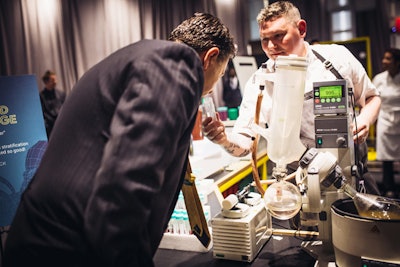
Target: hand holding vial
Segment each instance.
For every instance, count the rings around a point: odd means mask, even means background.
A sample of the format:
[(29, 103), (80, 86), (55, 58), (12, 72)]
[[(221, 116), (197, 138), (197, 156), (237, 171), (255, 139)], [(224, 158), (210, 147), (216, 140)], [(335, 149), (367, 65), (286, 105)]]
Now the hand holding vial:
[(216, 119), (216, 111), (212, 96), (211, 95), (207, 95), (203, 97), (202, 102), (202, 106), (203, 122), (205, 118), (211, 117), (212, 119)]
[(222, 145), (227, 142), (227, 137), (225, 133), (225, 127), (222, 121), (220, 120), (219, 115), (216, 111), (211, 95), (206, 95), (208, 96), (203, 97), (202, 104), (202, 110), (203, 118), (202, 125), (203, 135), (207, 137), (211, 141), (217, 144)]

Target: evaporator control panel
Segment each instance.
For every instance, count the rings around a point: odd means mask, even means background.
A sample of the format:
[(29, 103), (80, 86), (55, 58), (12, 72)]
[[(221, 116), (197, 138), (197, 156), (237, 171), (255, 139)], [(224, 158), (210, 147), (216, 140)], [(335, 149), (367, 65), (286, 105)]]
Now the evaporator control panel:
[(347, 85), (345, 80), (335, 80), (331, 81), (316, 82), (313, 84), (315, 125), (315, 142), (316, 148), (348, 148), (352, 143), (352, 136), (349, 129), (352, 119), (351, 111), (349, 113), (348, 90)]
[(345, 80), (336, 80), (332, 81), (316, 82), (313, 84), (314, 96), (314, 115), (331, 114), (347, 114), (348, 110), (348, 96), (346, 82)]

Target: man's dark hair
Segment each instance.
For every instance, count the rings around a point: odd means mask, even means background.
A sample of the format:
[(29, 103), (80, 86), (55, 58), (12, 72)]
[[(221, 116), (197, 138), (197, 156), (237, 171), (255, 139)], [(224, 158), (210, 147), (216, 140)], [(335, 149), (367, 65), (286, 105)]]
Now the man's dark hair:
[(50, 76), (55, 75), (55, 72), (51, 71), (52, 70), (47, 70), (42, 77), (42, 81), (45, 83), (47, 83), (49, 81), (50, 77)]
[(206, 51), (213, 47), (218, 47), (220, 51), (218, 58), (222, 60), (229, 58), (234, 58), (236, 51), (234, 44), (233, 38), (230, 34), (229, 29), (221, 23), (219, 19), (210, 14), (202, 13), (195, 13), (192, 17), (184, 21), (173, 30), (170, 35), (169, 40), (181, 42), (186, 44), (194, 49), (199, 53)]

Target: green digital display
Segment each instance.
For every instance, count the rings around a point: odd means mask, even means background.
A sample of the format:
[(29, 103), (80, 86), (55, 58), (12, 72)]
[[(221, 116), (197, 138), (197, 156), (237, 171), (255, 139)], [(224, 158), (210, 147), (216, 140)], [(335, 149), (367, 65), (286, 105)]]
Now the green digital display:
[(338, 85), (333, 85), (335, 86), (323, 86), (319, 87), (320, 98), (342, 98), (342, 86)]

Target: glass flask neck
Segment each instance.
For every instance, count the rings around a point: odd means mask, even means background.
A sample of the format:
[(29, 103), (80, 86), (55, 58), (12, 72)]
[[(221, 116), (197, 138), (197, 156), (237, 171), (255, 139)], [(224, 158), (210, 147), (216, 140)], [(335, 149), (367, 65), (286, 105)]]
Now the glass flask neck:
[(342, 188), (347, 195), (353, 199), (355, 198), (355, 197), (358, 193), (350, 184), (346, 183), (344, 183), (342, 187)]
[(283, 178), (287, 176), (287, 171), (286, 166), (277, 166), (273, 168), (272, 174), (273, 178), (275, 178), (277, 181), (278, 182), (282, 180), (283, 180)]

